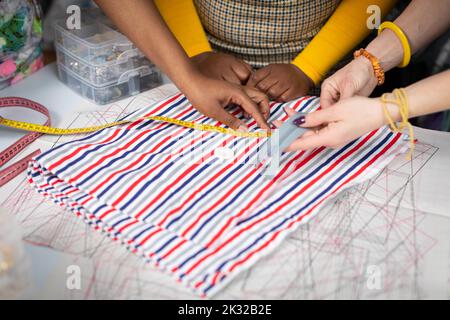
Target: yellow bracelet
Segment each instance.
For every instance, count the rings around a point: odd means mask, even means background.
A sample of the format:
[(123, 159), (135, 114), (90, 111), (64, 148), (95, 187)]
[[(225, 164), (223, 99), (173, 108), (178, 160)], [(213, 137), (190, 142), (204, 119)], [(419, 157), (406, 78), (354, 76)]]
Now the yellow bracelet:
[(388, 29), (389, 29), (395, 33), (399, 39), (402, 45), (404, 54), (403, 53), (403, 58), (402, 63), (397, 67), (402, 68), (403, 68), (409, 65), (411, 58), (411, 49), (410, 44), (407, 37), (401, 28), (396, 25), (395, 23), (387, 21), (384, 21), (380, 26), (378, 30), (378, 35), (380, 35), (383, 30)]
[[(383, 108), (384, 114), (388, 121), (390, 127), (392, 131), (396, 133), (401, 133), (407, 127), (409, 131), (410, 145), (410, 151), (407, 157), (410, 160), (413, 153), (415, 147), (415, 143), (414, 132), (413, 127), (409, 121), (409, 105), (408, 100), (405, 89), (396, 89), (391, 93), (394, 95), (394, 99), (389, 99), (387, 94), (383, 94), (380, 99)], [(402, 119), (401, 123), (396, 123), (388, 110), (387, 104), (390, 103), (397, 105)]]

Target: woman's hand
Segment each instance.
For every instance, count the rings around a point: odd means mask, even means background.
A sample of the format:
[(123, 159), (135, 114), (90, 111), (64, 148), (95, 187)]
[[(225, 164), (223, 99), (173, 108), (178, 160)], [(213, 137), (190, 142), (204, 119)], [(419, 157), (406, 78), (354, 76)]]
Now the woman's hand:
[(224, 124), (235, 130), (248, 131), (246, 124), (225, 110), (226, 107), (232, 105), (239, 105), (243, 110), (245, 114), (254, 118), (260, 128), (269, 130), (270, 128), (267, 122), (270, 112), (269, 101), (266, 95), (255, 89), (244, 87), (219, 80), (211, 79), (201, 75), (197, 75), (192, 78), (191, 84), (184, 90), (187, 97), (194, 107), (203, 114)]
[(312, 80), (307, 76), (296, 66), (292, 64), (271, 64), (254, 72), (248, 81), (247, 86), (254, 87), (267, 94), (272, 101), (286, 102), (307, 94), (307, 93), (313, 86)]
[(202, 74), (210, 78), (218, 80), (224, 80), (231, 83), (245, 85), (247, 82), (253, 71), (251, 66), (244, 61), (227, 54), (211, 52), (205, 52), (191, 58), (192, 62)]
[(324, 81), (321, 88), (321, 95), (320, 100), (322, 108), (327, 108), (333, 105), (339, 101), (345, 99), (358, 95), (367, 97), (371, 94), (377, 85), (377, 79), (374, 73), (372, 63), (364, 57), (359, 57), (348, 64)]
[[(385, 125), (385, 119), (382, 107), (379, 99), (373, 99), (361, 97), (354, 97), (339, 102), (331, 108), (318, 110), (296, 120), (296, 124), (302, 127), (313, 129), (306, 133), (301, 137), (292, 143), (285, 151), (309, 150), (323, 146), (333, 148), (339, 148), (367, 133), (372, 131)], [(296, 114), (292, 109), (285, 110), (290, 116)], [(389, 106), (392, 112), (396, 111), (396, 106)], [(282, 123), (274, 122), (278, 126)]]

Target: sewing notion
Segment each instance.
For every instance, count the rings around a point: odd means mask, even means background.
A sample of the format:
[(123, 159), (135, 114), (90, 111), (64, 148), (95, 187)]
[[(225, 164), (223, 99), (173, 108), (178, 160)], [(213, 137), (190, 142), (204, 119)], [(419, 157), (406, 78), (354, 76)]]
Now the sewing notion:
[(57, 63), (60, 80), (77, 93), (97, 104), (104, 105), (134, 95), (161, 85), (162, 81), (161, 73), (124, 35), (120, 33), (106, 17), (97, 10), (90, 10), (83, 13), (82, 29), (68, 29), (65, 18), (55, 23), (55, 44), (57, 55)]
[[(255, 132), (243, 132), (213, 125), (202, 124), (161, 116), (148, 116), (137, 119), (133, 118), (128, 119), (97, 126), (82, 128), (65, 129), (57, 128), (51, 126), (49, 111), (43, 105), (27, 99), (16, 97), (10, 97), (6, 98), (0, 98), (0, 108), (11, 107), (24, 107), (41, 113), (48, 119), (43, 125), (7, 119), (0, 116), (0, 125), (11, 128), (30, 132), (10, 147), (0, 153), (0, 167), (8, 162), (30, 144), (43, 134), (56, 135), (69, 135), (90, 133), (107, 128), (121, 125), (141, 120), (151, 120), (163, 122), (202, 131), (214, 132), (238, 137), (253, 138), (266, 138), (271, 136), (270, 132), (263, 131)], [(28, 162), (33, 157), (41, 152), (36, 150), (25, 158), (15, 163), (9, 167), (0, 171), (0, 186), (5, 184), (25, 170)]]
[[(197, 130), (219, 133), (237, 137), (250, 138), (271, 138), (263, 146), (268, 145), (270, 146), (266, 153), (261, 153), (265, 159), (260, 159), (263, 161), (271, 159), (268, 163), (267, 177), (272, 177), (278, 170), (279, 159), (283, 151), (295, 140), (303, 135), (308, 129), (298, 127), (294, 124), (294, 120), (306, 113), (297, 113), (289, 118), (279, 129), (272, 132), (261, 131), (249, 132), (242, 132), (214, 125), (203, 124), (155, 115), (138, 118), (132, 118), (92, 127), (64, 129), (50, 126), (50, 115), (48, 110), (43, 106), (33, 101), (27, 99), (16, 97), (11, 97), (7, 98), (0, 98), (0, 108), (11, 107), (24, 107), (41, 113), (48, 119), (43, 125), (8, 119), (4, 118), (0, 116), (0, 125), (11, 128), (29, 132), (28, 134), (13, 145), (0, 153), (0, 167), (4, 165), (17, 154), (43, 134), (54, 135), (70, 135), (90, 133), (98, 131), (103, 129), (122, 125), (141, 120), (151, 120), (163, 122)], [(25, 170), (29, 161), (41, 151), (37, 150), (32, 153), (23, 159), (9, 167), (0, 171), (0, 186), (4, 185), (24, 170)]]
[(41, 12), (38, 5), (34, 1), (24, 0), (5, 0), (0, 2), (0, 90), (20, 81), (29, 75), (35, 72), (44, 66), (42, 48), (42, 33)]

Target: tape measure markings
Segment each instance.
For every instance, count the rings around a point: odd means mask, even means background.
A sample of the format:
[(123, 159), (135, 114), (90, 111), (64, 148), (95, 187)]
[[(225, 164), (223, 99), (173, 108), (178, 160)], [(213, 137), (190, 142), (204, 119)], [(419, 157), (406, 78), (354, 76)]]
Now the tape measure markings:
[(117, 126), (139, 120), (152, 120), (164, 122), (184, 127), (202, 131), (215, 132), (239, 137), (254, 138), (266, 138), (271, 136), (270, 132), (263, 131), (255, 132), (242, 132), (226, 128), (214, 126), (215, 125), (202, 124), (160, 116), (150, 116), (137, 119), (132, 119), (114, 122), (103, 125), (81, 128), (65, 129), (53, 127), (46, 125), (41, 125), (25, 122), (7, 119), (0, 116), (0, 125), (20, 130), (45, 134), (54, 135), (70, 135), (95, 132), (107, 128)]
[[(28, 131), (29, 133), (4, 150), (0, 150), (0, 168), (23, 150), (27, 146), (44, 134), (55, 135), (70, 135), (95, 132), (107, 128), (141, 120), (151, 120), (163, 122), (197, 130), (220, 133), (238, 137), (253, 138), (267, 138), (271, 136), (270, 132), (263, 131), (255, 132), (242, 132), (217, 126), (192, 122), (161, 116), (150, 116), (119, 121), (103, 125), (82, 128), (64, 129), (51, 126), (50, 114), (47, 108), (40, 104), (28, 99), (17, 97), (0, 98), (0, 108), (11, 107), (22, 107), (36, 111), (46, 116), (47, 119), (43, 125), (13, 120), (5, 118), (0, 116), (0, 125), (24, 131)], [(0, 170), (0, 187), (7, 183), (25, 169), (31, 157), (35, 156), (41, 152), (37, 150), (31, 154), (9, 166)]]

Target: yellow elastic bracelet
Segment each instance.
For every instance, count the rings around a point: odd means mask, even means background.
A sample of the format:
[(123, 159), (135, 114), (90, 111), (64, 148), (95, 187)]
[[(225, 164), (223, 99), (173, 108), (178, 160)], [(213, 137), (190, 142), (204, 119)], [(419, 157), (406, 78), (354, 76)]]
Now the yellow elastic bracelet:
[[(388, 94), (383, 94), (380, 99), (383, 108), (384, 114), (388, 121), (390, 127), (393, 132), (397, 133), (401, 133), (406, 128), (408, 128), (410, 141), (410, 151), (407, 157), (410, 160), (414, 150), (415, 144), (414, 132), (413, 127), (409, 121), (409, 105), (408, 100), (405, 89), (395, 89), (392, 93), (394, 97), (393, 99), (389, 99)], [(397, 105), (402, 119), (402, 122), (398, 124), (394, 120), (391, 114), (389, 113), (387, 104), (390, 103)]]
[(388, 29), (389, 29), (395, 33), (401, 42), (404, 51), (402, 63), (397, 67), (402, 68), (403, 68), (409, 65), (411, 58), (411, 48), (407, 37), (401, 28), (399, 27), (394, 23), (393, 22), (385, 21), (380, 26), (378, 30), (378, 35), (380, 35), (383, 30)]

